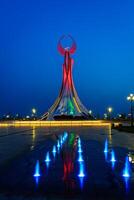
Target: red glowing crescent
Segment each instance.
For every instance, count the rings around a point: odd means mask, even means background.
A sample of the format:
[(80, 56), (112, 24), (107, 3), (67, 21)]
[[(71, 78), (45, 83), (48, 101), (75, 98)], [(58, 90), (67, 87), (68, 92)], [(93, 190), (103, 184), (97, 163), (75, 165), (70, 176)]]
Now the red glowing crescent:
[(69, 37), (72, 41), (72, 45), (69, 49), (69, 53), (72, 54), (76, 51), (76, 44), (74, 40), (71, 35), (66, 35), (68, 36), (63, 35), (60, 39), (58, 43), (58, 51), (62, 54), (60, 55), (65, 55), (65, 53), (66, 49), (62, 46), (61, 42), (64, 38)]

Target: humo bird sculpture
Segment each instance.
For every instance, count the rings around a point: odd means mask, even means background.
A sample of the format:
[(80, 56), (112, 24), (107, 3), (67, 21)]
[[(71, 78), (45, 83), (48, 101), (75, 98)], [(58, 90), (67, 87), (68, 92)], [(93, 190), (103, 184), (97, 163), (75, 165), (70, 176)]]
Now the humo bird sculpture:
[[(85, 107), (81, 102), (77, 94), (74, 84), (72, 76), (72, 70), (74, 62), (74, 61), (71, 57), (71, 55), (75, 53), (76, 49), (76, 44), (73, 38), (69, 35), (67, 36), (62, 36), (59, 41), (58, 44), (58, 50), (61, 55), (64, 56), (64, 62), (62, 66), (63, 68), (63, 75), (61, 89), (58, 97), (54, 103), (48, 111), (48, 112), (43, 115), (41, 119), (44, 120), (63, 120), (84, 119), (91, 119), (92, 117), (89, 113), (87, 109)], [(62, 43), (66, 38), (71, 40), (72, 44), (71, 47), (63, 47)]]

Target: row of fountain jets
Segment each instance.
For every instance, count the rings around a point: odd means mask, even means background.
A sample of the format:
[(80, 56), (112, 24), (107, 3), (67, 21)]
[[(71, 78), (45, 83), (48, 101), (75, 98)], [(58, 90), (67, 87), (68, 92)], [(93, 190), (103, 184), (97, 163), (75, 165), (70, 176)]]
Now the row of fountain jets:
[[(59, 138), (61, 139), (57, 141), (57, 145), (55, 146), (54, 144), (52, 151), (53, 156), (55, 157), (57, 152), (59, 152), (66, 140), (68, 136), (67, 132), (66, 132)], [(39, 161), (38, 159), (35, 166), (35, 170), (34, 177), (36, 177), (37, 178), (41, 176), (40, 171), (40, 166)], [(51, 160), (50, 157), (50, 153), (48, 152), (46, 153), (45, 162), (47, 167), (48, 167)]]
[[(126, 156), (124, 169), (123, 170), (122, 176), (125, 178), (130, 178), (131, 174), (131, 167), (128, 156)], [(111, 150), (110, 154), (111, 152), (111, 159), (110, 160), (112, 164), (112, 167), (114, 167), (116, 161), (115, 154), (114, 150)], [(107, 158), (109, 151), (108, 145), (108, 141), (106, 138), (104, 149), (105, 158), (107, 159)]]
[[(82, 149), (81, 140), (79, 136), (78, 141), (78, 147), (77, 145), (78, 151), (78, 158), (79, 168), (79, 172), (78, 177), (83, 178), (85, 177), (85, 172), (84, 174), (85, 169), (84, 167), (85, 165), (82, 152), (83, 152)], [(68, 136), (67, 132), (66, 132), (59, 138), (61, 139), (57, 141), (57, 145), (55, 146), (54, 144), (52, 151), (54, 157), (56, 156), (57, 150), (59, 153), (59, 151), (62, 147), (66, 140)], [(115, 154), (114, 150), (109, 151), (108, 142), (107, 138), (104, 145), (104, 150), (105, 158), (107, 159), (109, 152), (111, 155), (110, 162), (112, 163), (112, 167), (114, 167), (116, 161)], [(126, 178), (129, 178), (131, 174), (131, 168), (130, 163), (128, 157), (129, 156), (126, 156), (124, 169), (123, 170), (122, 176)], [(40, 166), (39, 161), (38, 159), (36, 163), (34, 177), (36, 177), (36, 178), (41, 176), (40, 171)], [(49, 152), (47, 152), (46, 155), (45, 161), (47, 166), (49, 165), (50, 161), (51, 161)]]

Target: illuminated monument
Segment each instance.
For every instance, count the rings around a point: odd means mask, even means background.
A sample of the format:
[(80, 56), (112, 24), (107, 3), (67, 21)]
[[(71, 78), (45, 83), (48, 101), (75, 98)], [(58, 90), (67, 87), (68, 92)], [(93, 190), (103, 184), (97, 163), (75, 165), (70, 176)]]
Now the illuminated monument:
[[(72, 37), (71, 36), (62, 36), (58, 44), (58, 50), (62, 56), (64, 56), (63, 72), (63, 76), (61, 89), (58, 97), (47, 113), (45, 113), (42, 117), (42, 121), (43, 119), (50, 120), (62, 120), (83, 119), (87, 119), (91, 118), (88, 111), (81, 102), (77, 94), (74, 84), (72, 76), (72, 70), (74, 61), (71, 57), (71, 54), (74, 54), (76, 50), (76, 44)], [(67, 37), (72, 40), (72, 46), (70, 47), (64, 48), (61, 42), (62, 42), (62, 40), (66, 38)]]

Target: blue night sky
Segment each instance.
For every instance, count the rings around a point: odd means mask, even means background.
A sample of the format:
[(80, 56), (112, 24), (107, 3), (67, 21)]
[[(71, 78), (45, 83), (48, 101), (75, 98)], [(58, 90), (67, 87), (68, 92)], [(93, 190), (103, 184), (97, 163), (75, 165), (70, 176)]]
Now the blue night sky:
[(10, 112), (24, 114), (29, 113), (32, 107), (38, 108), (38, 114), (43, 114), (53, 103), (59, 92), (62, 76), (62, 68), (63, 58), (57, 51), (57, 43), (62, 34), (71, 34), (75, 39), (77, 43), (77, 50), (74, 56), (75, 62), (73, 71), (75, 86), (79, 96), (83, 103), (87, 108), (92, 110), (96, 113), (104, 113), (108, 105), (112, 106), (115, 113), (128, 112), (129, 108), (129, 104), (126, 100), (127, 95), (134, 92), (134, 1), (132, 0), (71, 0), (6, 0), (1, 0), (0, 3), (0, 92), (0, 115)]

